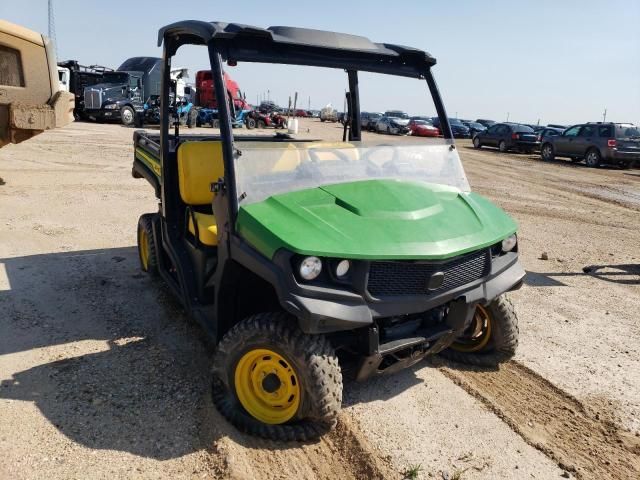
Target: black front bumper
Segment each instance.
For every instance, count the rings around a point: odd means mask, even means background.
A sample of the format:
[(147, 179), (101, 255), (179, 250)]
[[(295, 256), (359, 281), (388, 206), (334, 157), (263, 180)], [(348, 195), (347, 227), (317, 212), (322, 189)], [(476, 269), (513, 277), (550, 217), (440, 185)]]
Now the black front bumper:
[(120, 109), (100, 109), (98, 110), (85, 110), (84, 113), (89, 119), (96, 121), (101, 121), (120, 120), (121, 116)]
[[(432, 295), (408, 295), (378, 298), (371, 297), (367, 291), (357, 292), (332, 286), (299, 284), (292, 275), (283, 275), (278, 278), (278, 294), (283, 307), (298, 318), (303, 331), (312, 334), (351, 330), (372, 325), (375, 319), (425, 312), (462, 297), (468, 305), (486, 304), (503, 293), (512, 290), (521, 283), (525, 273), (519, 262), (517, 253), (511, 252), (491, 260), (489, 273), (476, 281)], [(279, 252), (274, 259), (275, 263), (282, 266), (282, 271), (291, 270), (291, 257), (284, 252)]]
[[(292, 253), (281, 250), (277, 252), (272, 262), (261, 256), (247, 244), (239, 240), (232, 243), (233, 257), (242, 264), (250, 268), (274, 286), (282, 307), (297, 318), (301, 330), (309, 334), (326, 334), (339, 335), (343, 332), (356, 332), (359, 336), (360, 354), (363, 358), (358, 371), (358, 379), (363, 379), (375, 374), (393, 372), (411, 365), (428, 355), (437, 353), (446, 348), (462, 333), (471, 320), (478, 304), (485, 305), (502, 294), (520, 288), (525, 274), (515, 251), (491, 258), (487, 274), (476, 280), (455, 288), (432, 294), (405, 295), (374, 298), (366, 291), (357, 292), (353, 289), (331, 285), (316, 285), (299, 283), (292, 273)], [(442, 322), (418, 329), (405, 337), (381, 343), (380, 320), (407, 315), (420, 315), (446, 305), (448, 313)], [(364, 261), (360, 263), (362, 270), (368, 271), (370, 266)]]

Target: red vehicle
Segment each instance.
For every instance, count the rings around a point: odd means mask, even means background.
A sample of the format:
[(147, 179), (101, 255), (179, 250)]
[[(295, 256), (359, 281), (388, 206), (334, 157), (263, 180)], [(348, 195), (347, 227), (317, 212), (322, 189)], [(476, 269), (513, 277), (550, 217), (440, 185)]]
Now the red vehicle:
[(302, 109), (297, 109), (295, 112), (295, 116), (300, 117), (309, 117), (308, 112)]
[(421, 119), (411, 119), (408, 125), (410, 130), (410, 134), (415, 136), (434, 137), (440, 136), (440, 130), (429, 122), (425, 120)]
[[(196, 90), (197, 96), (196, 105), (200, 107), (217, 109), (217, 104), (215, 96), (215, 91), (212, 76), (210, 69), (196, 72)], [(234, 81), (225, 71), (224, 76), (224, 80), (230, 100), (232, 100), (236, 109), (243, 110), (251, 108), (244, 98), (242, 98), (238, 83)]]
[(248, 129), (257, 128), (261, 129), (271, 127), (278, 129), (285, 128), (287, 127), (286, 117), (281, 114), (275, 112), (269, 113), (253, 110), (247, 114), (247, 117), (245, 121)]

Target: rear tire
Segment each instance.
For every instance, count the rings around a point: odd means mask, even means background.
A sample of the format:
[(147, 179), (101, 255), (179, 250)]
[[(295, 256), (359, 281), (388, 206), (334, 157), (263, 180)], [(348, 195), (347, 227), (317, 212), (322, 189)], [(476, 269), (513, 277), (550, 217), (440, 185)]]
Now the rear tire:
[(245, 123), (247, 129), (255, 129), (256, 127), (256, 123), (255, 119), (251, 118), (247, 118)]
[(479, 138), (476, 135), (473, 140), (473, 144), (474, 148), (479, 149), (483, 146), (482, 145)]
[(590, 148), (592, 149), (588, 150), (585, 156), (585, 163), (588, 167), (593, 168), (597, 168), (601, 163), (601, 156), (599, 151), (594, 148)]
[(232, 424), (245, 433), (279, 441), (308, 441), (323, 435), (335, 426), (342, 399), (342, 374), (334, 351), (325, 336), (304, 334), (297, 325), (296, 319), (283, 312), (256, 314), (243, 320), (226, 333), (219, 344), (214, 358), (212, 372), (212, 391), (213, 401), (217, 408)]
[(219, 129), (220, 127), (220, 121), (217, 119), (215, 119), (211, 121), (212, 128), (216, 128)]
[(257, 120), (256, 125), (258, 129), (265, 129), (266, 127), (266, 123), (262, 120), (258, 119), (260, 120)]
[(509, 150), (508, 149), (504, 140), (501, 140), (498, 147), (500, 152), (505, 153)]
[(157, 250), (155, 245), (152, 226), (157, 214), (149, 213), (151, 214), (144, 214), (139, 218), (137, 236), (138, 252), (141, 269), (152, 276), (158, 276)]
[[(440, 354), (446, 358), (461, 363), (485, 367), (493, 367), (512, 358), (515, 354), (518, 344), (519, 329), (517, 316), (510, 300), (503, 294), (492, 301), (488, 306), (478, 306), (473, 321), (461, 337), (448, 348)], [(480, 330), (474, 329), (476, 322), (486, 322)]]

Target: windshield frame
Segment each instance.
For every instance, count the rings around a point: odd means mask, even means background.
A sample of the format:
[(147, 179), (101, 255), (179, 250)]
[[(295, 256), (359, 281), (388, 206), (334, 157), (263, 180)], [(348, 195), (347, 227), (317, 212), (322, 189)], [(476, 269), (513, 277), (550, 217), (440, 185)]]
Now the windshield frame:
[[(363, 71), (403, 77), (411, 77), (426, 83), (438, 117), (441, 123), (440, 130), (444, 138), (453, 142), (453, 136), (439, 90), (431, 70), (436, 63), (434, 58), (420, 50), (401, 47), (391, 55), (388, 62), (380, 62), (380, 57), (368, 52), (355, 49), (336, 50), (335, 48), (264, 42), (264, 38), (228, 35), (217, 35), (209, 32), (210, 27), (214, 33), (220, 24), (190, 21), (165, 27), (159, 31), (159, 43), (163, 46), (162, 67), (160, 144), (162, 181), (161, 188), (161, 210), (166, 219), (180, 225), (183, 220), (175, 169), (171, 168), (172, 146), (179, 142), (178, 125), (173, 139), (169, 134), (170, 112), (169, 93), (171, 89), (170, 74), (171, 60), (181, 46), (187, 44), (206, 45), (211, 69), (217, 103), (225, 178), (221, 179), (225, 195), (215, 197), (217, 223), (228, 226), (230, 236), (236, 234), (236, 222), (239, 206), (235, 181), (236, 177), (234, 160), (237, 152), (232, 125), (234, 118), (233, 109), (226, 94), (223, 61), (234, 64), (239, 60), (249, 63), (276, 63), (286, 65), (305, 65), (347, 70), (350, 100), (349, 137), (359, 141), (361, 128), (359, 97), (358, 72)], [(190, 30), (192, 35), (184, 33)]]

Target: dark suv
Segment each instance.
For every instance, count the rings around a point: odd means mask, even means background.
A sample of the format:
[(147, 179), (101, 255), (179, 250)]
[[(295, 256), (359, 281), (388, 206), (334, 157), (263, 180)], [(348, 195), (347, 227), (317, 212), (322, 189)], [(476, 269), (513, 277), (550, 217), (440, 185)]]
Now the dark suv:
[(541, 148), (541, 155), (543, 160), (552, 160), (556, 157), (566, 157), (577, 163), (584, 159), (587, 166), (596, 167), (602, 164), (619, 165), (625, 168), (629, 168), (635, 164), (640, 164), (640, 129), (633, 124), (611, 123), (599, 122), (575, 125), (564, 131), (562, 135), (545, 138)]
[(473, 144), (475, 148), (480, 148), (484, 146), (496, 147), (502, 152), (506, 152), (510, 150), (516, 150), (529, 153), (537, 149), (540, 145), (538, 138), (531, 127), (522, 124), (510, 123), (504, 123), (494, 124), (484, 131), (476, 134), (473, 138)]

